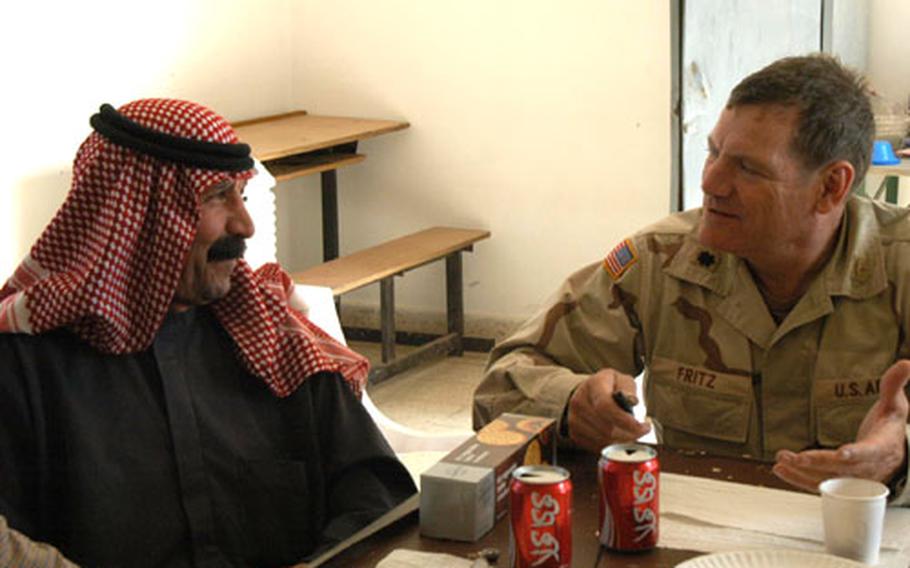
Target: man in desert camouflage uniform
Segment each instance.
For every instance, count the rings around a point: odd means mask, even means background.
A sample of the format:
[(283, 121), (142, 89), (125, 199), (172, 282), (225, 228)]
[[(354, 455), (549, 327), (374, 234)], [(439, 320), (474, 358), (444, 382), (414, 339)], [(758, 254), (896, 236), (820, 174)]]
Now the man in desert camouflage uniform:
[(910, 329), (910, 211), (850, 195), (868, 168), (874, 125), (863, 82), (829, 56), (785, 58), (746, 78), (735, 88), (708, 141), (709, 150), (703, 173), (704, 207), (671, 216), (619, 243), (604, 260), (572, 274), (548, 305), (492, 353), (486, 377), (475, 393), (474, 422), (478, 428), (505, 410), (559, 418), (564, 441), (596, 452), (608, 443), (635, 440), (650, 429), (619, 408), (613, 396), (617, 390), (634, 397), (634, 378), (643, 372), (645, 401), (659, 441), (670, 446), (776, 461), (774, 472), (790, 483), (813, 491), (822, 479), (845, 475), (876, 479), (890, 484), (897, 501), (906, 502), (908, 402), (904, 391), (910, 372), (908, 333)]

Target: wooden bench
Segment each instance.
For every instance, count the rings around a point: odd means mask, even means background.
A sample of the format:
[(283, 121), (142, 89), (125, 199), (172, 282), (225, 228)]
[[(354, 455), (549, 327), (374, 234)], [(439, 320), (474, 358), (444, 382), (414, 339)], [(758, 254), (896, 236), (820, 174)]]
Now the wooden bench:
[[(355, 252), (291, 275), (297, 283), (330, 287), (335, 297), (377, 282), (380, 282), (380, 320), (383, 364), (374, 368), (370, 375), (370, 383), (374, 384), (429, 359), (449, 354), (459, 355), (463, 354), (464, 316), (462, 264), (461, 252), (473, 250), (473, 243), (490, 237), (490, 231), (445, 227), (434, 227)], [(403, 357), (395, 358), (394, 276), (444, 258), (446, 262), (447, 334), (424, 345)]]

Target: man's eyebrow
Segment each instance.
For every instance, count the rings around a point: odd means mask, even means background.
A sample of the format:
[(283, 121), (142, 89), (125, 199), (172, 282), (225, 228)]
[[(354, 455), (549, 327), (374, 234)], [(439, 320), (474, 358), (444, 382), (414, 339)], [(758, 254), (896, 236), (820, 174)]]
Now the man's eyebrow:
[(235, 181), (231, 179), (227, 179), (210, 186), (204, 191), (204, 195), (211, 195), (229, 190), (233, 187)]
[[(769, 166), (764, 159), (752, 155), (734, 151), (730, 152), (725, 152), (730, 159), (745, 161), (751, 165), (761, 170), (766, 172), (769, 170)], [(706, 138), (709, 151), (714, 152), (718, 152), (718, 148), (714, 143), (710, 135), (709, 134)]]

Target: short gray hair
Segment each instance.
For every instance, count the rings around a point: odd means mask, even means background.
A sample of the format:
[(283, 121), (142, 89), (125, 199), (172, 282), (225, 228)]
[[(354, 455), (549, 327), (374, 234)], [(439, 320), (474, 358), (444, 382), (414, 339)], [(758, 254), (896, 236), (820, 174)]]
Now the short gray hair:
[(752, 104), (777, 104), (796, 107), (800, 113), (791, 147), (807, 168), (817, 168), (843, 158), (852, 164), (856, 173), (853, 186), (857, 186), (864, 178), (870, 163), (875, 127), (865, 79), (858, 73), (844, 66), (835, 57), (824, 54), (814, 54), (806, 56), (788, 57), (776, 61), (743, 79), (732, 91), (727, 102), (727, 108)]

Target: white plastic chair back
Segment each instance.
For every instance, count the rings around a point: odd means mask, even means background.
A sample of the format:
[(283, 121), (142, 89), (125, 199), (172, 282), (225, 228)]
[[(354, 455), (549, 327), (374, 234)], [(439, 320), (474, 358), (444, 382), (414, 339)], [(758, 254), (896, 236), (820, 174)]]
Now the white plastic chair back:
[[(403, 425), (389, 418), (375, 405), (365, 390), (362, 397), (362, 403), (388, 441), (393, 450), (399, 454), (407, 452), (449, 451), (471, 436), (473, 432), (467, 431), (451, 434), (435, 434), (423, 432)], [(346, 344), (341, 325), (337, 315), (331, 290), (326, 287), (302, 285), (297, 284), (291, 300), (292, 306), (306, 313), (311, 321), (319, 326), (335, 339)]]

